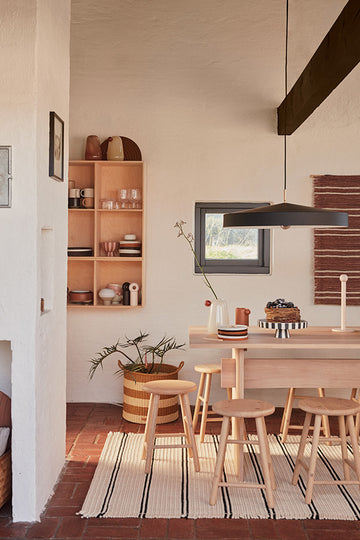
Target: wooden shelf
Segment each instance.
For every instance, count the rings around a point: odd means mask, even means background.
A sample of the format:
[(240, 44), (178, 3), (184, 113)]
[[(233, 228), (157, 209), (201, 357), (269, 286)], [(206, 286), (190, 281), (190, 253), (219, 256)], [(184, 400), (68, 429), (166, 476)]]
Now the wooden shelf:
[[(69, 209), (68, 247), (88, 247), (93, 249), (93, 257), (68, 257), (68, 291), (80, 289), (93, 291), (94, 299), (93, 304), (67, 304), (70, 309), (136, 309), (144, 306), (145, 292), (145, 262), (144, 253), (145, 247), (144, 196), (145, 190), (143, 168), (143, 162), (133, 161), (89, 161), (77, 160), (69, 162), (69, 180), (74, 180), (76, 188), (94, 187), (94, 209), (76, 208)], [(125, 281), (138, 283), (140, 290), (140, 302), (138, 306), (113, 305), (105, 306), (98, 295), (99, 290), (106, 287), (110, 283), (117, 283), (122, 285)], [(141, 257), (123, 257), (117, 256), (111, 257), (105, 256), (102, 246), (103, 241), (118, 241), (123, 240), (125, 234), (136, 234), (137, 239), (142, 242), (142, 248)], [(142, 192), (142, 208), (100, 209), (100, 200), (105, 199), (117, 200), (118, 189), (123, 187), (129, 188), (133, 187), (140, 188)]]

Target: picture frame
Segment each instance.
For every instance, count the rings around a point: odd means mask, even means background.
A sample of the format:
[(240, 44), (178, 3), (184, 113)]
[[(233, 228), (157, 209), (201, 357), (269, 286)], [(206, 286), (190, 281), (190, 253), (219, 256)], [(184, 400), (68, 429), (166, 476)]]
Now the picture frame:
[(12, 184), (11, 186), (12, 176), (12, 146), (0, 146), (0, 208), (10, 208), (11, 206)]
[(64, 121), (53, 111), (51, 111), (49, 121), (49, 176), (58, 181), (64, 181)]

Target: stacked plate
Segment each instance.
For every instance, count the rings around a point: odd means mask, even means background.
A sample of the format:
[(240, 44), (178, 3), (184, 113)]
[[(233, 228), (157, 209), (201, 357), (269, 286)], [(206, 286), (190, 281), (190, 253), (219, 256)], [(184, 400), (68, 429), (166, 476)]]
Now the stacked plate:
[(248, 327), (244, 325), (235, 325), (233, 326), (226, 326), (218, 328), (218, 338), (225, 340), (239, 340), (248, 338)]
[(123, 240), (119, 242), (119, 254), (120, 256), (129, 257), (140, 257), (141, 255), (141, 241), (133, 240)]
[(93, 250), (92, 248), (84, 247), (68, 247), (68, 257), (76, 257), (93, 256)]

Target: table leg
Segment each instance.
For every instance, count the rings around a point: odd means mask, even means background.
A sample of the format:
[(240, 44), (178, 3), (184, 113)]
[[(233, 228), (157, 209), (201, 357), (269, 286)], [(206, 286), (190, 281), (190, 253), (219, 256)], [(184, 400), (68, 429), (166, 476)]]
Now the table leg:
[[(244, 349), (232, 348), (232, 354), (235, 359), (236, 375), (235, 387), (232, 388), (232, 399), (244, 399), (244, 365), (245, 353)], [(244, 459), (243, 452), (244, 446), (241, 444), (233, 444), (234, 452), (235, 469), (240, 481), (243, 481), (244, 469)], [(232, 420), (232, 436), (235, 440), (244, 439), (244, 420), (233, 417)]]

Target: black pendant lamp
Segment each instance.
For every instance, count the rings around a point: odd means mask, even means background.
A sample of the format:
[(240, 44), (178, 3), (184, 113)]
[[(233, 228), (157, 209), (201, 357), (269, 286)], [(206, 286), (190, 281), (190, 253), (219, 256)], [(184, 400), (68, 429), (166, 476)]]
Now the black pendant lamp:
[[(223, 222), (223, 226), (234, 228), (238, 227), (249, 228), (270, 228), (278, 226), (285, 229), (295, 226), (303, 226), (320, 228), (339, 227), (348, 227), (348, 214), (344, 212), (333, 211), (295, 204), (287, 203), (286, 200), (287, 178), (287, 168), (286, 135), (284, 135), (284, 179), (283, 202), (279, 204), (273, 204), (233, 213), (224, 214)], [(287, 95), (287, 65), (288, 43), (288, 0), (286, 0), (286, 35), (285, 58), (285, 98)], [(285, 119), (286, 117), (286, 108), (285, 110)]]

